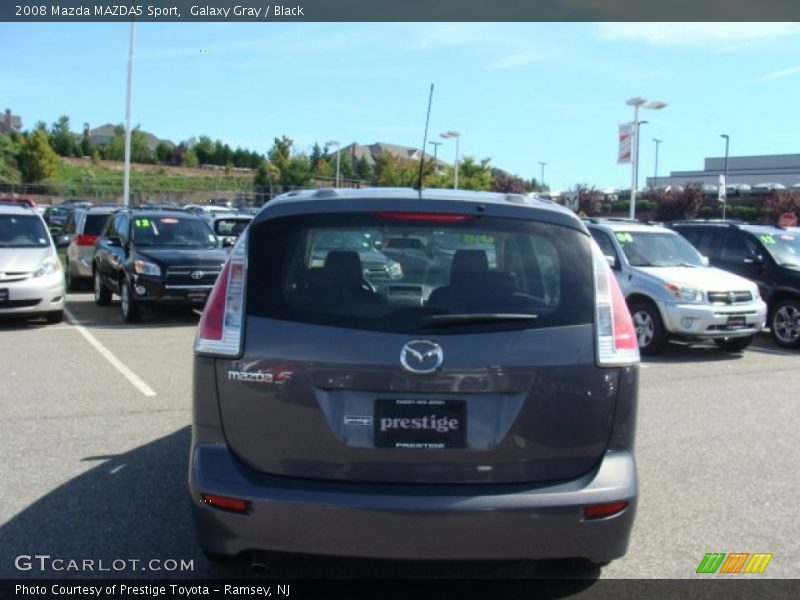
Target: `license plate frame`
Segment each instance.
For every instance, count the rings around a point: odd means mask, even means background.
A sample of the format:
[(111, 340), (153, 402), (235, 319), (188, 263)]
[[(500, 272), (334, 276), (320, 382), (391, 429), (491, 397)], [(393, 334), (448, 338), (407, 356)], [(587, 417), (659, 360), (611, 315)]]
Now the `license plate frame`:
[(734, 316), (729, 316), (727, 320), (727, 328), (732, 329), (739, 329), (746, 328), (747, 326), (746, 320), (745, 316), (738, 315)]
[(467, 409), (465, 400), (395, 399), (376, 399), (374, 404), (373, 437), (374, 446), (379, 448), (430, 450), (462, 449), (466, 447), (467, 422)]

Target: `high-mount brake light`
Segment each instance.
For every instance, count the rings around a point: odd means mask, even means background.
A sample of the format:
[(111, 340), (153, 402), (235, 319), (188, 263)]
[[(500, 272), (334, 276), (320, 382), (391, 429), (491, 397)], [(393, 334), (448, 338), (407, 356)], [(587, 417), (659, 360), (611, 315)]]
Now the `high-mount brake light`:
[(79, 234), (75, 238), (76, 245), (81, 246), (94, 246), (97, 240), (97, 235)]
[(229, 356), (235, 356), (240, 353), (243, 322), (244, 288), (245, 289), (247, 232), (244, 232), (239, 238), (232, 251), (210, 294), (200, 321), (195, 342), (195, 353)]
[(436, 222), (463, 222), (474, 218), (469, 215), (441, 213), (425, 213), (403, 212), (380, 212), (373, 215), (380, 218), (391, 219)]
[(593, 266), (595, 286), (596, 333), (597, 355), (598, 366), (621, 366), (637, 364), (640, 360), (637, 336), (626, 302), (618, 283), (606, 259), (597, 244), (592, 241)]

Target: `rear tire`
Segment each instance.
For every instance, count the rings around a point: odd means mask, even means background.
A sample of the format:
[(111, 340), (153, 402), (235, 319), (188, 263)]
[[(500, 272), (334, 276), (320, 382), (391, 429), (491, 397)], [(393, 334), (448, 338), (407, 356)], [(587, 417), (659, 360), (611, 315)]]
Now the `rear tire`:
[(111, 304), (112, 293), (103, 285), (101, 277), (98, 271), (94, 271), (94, 295), (95, 303), (99, 306), (107, 306)]
[(120, 292), (121, 300), (120, 305), (124, 322), (131, 323), (139, 322), (142, 316), (141, 307), (137, 301), (136, 301), (129, 281), (125, 278), (120, 283)]
[(45, 317), (48, 324), (55, 324), (63, 322), (63, 310), (58, 311), (53, 311), (46, 313)]
[(754, 338), (754, 336), (749, 336), (734, 338), (727, 338), (715, 339), (714, 343), (721, 349), (728, 352), (741, 352), (750, 345)]
[(770, 327), (772, 335), (776, 342), (783, 347), (794, 348), (800, 347), (800, 301), (791, 298), (782, 301), (777, 304), (771, 312)]
[(633, 303), (630, 307), (630, 311), (636, 331), (637, 339), (639, 346), (640, 353), (643, 355), (653, 355), (660, 354), (665, 348), (669, 340), (668, 335), (664, 327), (662, 319), (656, 306), (650, 302), (644, 301), (639, 301)]
[(80, 287), (78, 279), (77, 281), (72, 274), (72, 271), (68, 260), (65, 269), (65, 274), (66, 286), (67, 292), (74, 292), (79, 290)]

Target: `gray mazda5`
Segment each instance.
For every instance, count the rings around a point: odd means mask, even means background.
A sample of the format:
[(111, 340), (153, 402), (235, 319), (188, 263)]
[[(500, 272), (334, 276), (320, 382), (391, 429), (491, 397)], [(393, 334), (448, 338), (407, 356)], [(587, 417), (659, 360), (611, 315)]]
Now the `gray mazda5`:
[[(580, 558), (601, 564), (625, 555), (636, 507), (637, 483), (633, 452), (639, 359), (636, 335), (625, 302), (606, 260), (578, 218), (557, 204), (516, 195), (440, 190), (382, 189), (341, 190), (321, 189), (282, 196), (268, 203), (238, 240), (208, 299), (195, 342), (193, 429), (189, 479), (199, 543), (210, 558), (275, 552), (400, 559), (525, 559)], [(389, 278), (363, 263), (390, 248), (394, 273)], [(355, 249), (329, 244), (333, 236), (363, 240), (372, 247)]]

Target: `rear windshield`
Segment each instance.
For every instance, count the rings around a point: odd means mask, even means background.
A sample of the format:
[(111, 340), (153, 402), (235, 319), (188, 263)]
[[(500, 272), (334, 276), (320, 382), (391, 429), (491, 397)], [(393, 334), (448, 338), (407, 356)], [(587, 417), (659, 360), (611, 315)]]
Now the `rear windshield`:
[(165, 215), (134, 215), (133, 220), (133, 241), (139, 246), (176, 247), (203, 248), (216, 247), (219, 242), (208, 226), (201, 220), (195, 217), (180, 217)]
[(239, 219), (233, 218), (231, 219), (224, 219), (216, 220), (214, 224), (215, 233), (220, 236), (238, 236), (242, 233), (249, 223), (250, 219)]
[(87, 214), (84, 226), (84, 234), (89, 235), (94, 235), (98, 236), (101, 234), (104, 227), (111, 215), (109, 214)]
[(249, 245), (247, 310), (250, 315), (319, 324), (404, 333), (501, 330), (582, 324), (592, 322), (593, 290), (588, 236), (567, 228), (525, 220), (473, 218), (455, 222), (398, 219), (366, 214), (285, 217), (261, 222), (251, 229)]
[(50, 238), (42, 220), (37, 216), (15, 215), (0, 215), (0, 248), (33, 247), (46, 247), (50, 245)]

